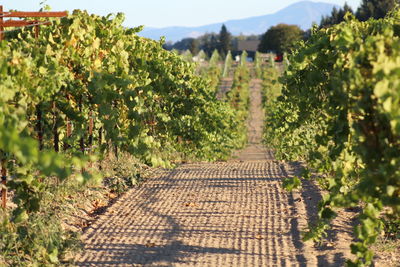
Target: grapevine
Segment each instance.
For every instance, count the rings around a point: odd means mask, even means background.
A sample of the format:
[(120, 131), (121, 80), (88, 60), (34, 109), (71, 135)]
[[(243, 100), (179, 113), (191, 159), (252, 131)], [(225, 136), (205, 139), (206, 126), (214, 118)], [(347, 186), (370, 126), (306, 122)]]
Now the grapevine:
[(278, 157), (290, 160), (300, 159), (307, 161), (310, 171), (319, 173), (321, 184), (330, 192), (323, 197), (319, 214), (320, 222), (305, 236), (312, 239), (320, 238), (339, 208), (352, 207), (360, 207), (359, 222), (354, 231), (355, 242), (351, 246), (352, 253), (356, 255), (356, 260), (347, 262), (351, 266), (370, 266), (373, 261), (373, 254), (370, 248), (382, 231), (384, 214), (389, 214), (395, 217), (400, 215), (400, 157), (399, 137), (400, 129), (398, 75), (399, 71), (400, 53), (399, 23), (400, 11), (395, 11), (384, 19), (360, 22), (348, 15), (345, 22), (331, 28), (314, 31), (309, 41), (300, 43), (289, 58), (290, 64), (281, 80), (283, 84), (282, 94), (274, 102), (267, 111), (266, 141), (274, 146)]
[(75, 10), (69, 17), (55, 20), (51, 25), (42, 27), (39, 37), (35, 38), (31, 29), (24, 29), (7, 36), (7, 40), (0, 43), (0, 157), (8, 173), (8, 189), (14, 193), (12, 200), (16, 207), (2, 214), (0, 228), (3, 240), (0, 244), (0, 259), (11, 260), (15, 252), (27, 261), (41, 265), (50, 263), (57, 264), (64, 245), (55, 242), (53, 238), (44, 238), (32, 251), (22, 244), (28, 244), (35, 235), (35, 217), (42, 213), (41, 200), (46, 189), (43, 181), (54, 178), (61, 182), (69, 177), (73, 177), (79, 183), (102, 179), (100, 169), (91, 166), (101, 166), (101, 162), (113, 153), (117, 157), (123, 153), (128, 153), (147, 165), (167, 167), (180, 160), (190, 158), (213, 160), (227, 157), (232, 150), (243, 144), (236, 138), (242, 134), (237, 127), (241, 122), (230, 105), (215, 98), (215, 91), (210, 89), (210, 81), (195, 74), (195, 65), (162, 48), (163, 43), (143, 38), (137, 35), (141, 28), (127, 29), (122, 26), (124, 15), (120, 14), (102, 17)]

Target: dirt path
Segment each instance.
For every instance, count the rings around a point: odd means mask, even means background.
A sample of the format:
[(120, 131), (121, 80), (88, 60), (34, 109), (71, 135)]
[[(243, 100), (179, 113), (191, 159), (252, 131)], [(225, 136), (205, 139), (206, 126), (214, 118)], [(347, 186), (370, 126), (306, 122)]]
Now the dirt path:
[(323, 262), (332, 267), (327, 258), (318, 259), (312, 246), (301, 243), (300, 231), (306, 224), (306, 207), (301, 195), (289, 194), (282, 190), (280, 184), (282, 178), (293, 174), (294, 169), (285, 164), (274, 160), (272, 153), (261, 146), (263, 118), (261, 107), (260, 80), (253, 80), (251, 90), (251, 117), (249, 121), (249, 146), (240, 153), (237, 159), (222, 163), (209, 163), (187, 164), (156, 178), (149, 179), (141, 188), (131, 190), (120, 199), (86, 231), (83, 237), (86, 249), (77, 259), (78, 266), (202, 266), (228, 267), (236, 266), (316, 266)]
[(232, 87), (233, 82), (233, 78), (231, 77), (227, 77), (229, 78), (222, 78), (219, 85), (219, 91), (217, 93), (217, 99), (219, 99), (221, 100)]

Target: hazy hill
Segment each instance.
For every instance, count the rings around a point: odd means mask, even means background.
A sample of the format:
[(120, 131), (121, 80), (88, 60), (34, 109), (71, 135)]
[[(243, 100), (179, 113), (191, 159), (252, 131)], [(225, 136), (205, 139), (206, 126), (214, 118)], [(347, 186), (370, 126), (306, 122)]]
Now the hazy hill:
[(224, 23), (232, 34), (237, 35), (242, 34), (246, 35), (263, 33), (270, 27), (280, 23), (293, 24), (300, 26), (304, 30), (309, 29), (312, 25), (313, 22), (319, 23), (322, 16), (330, 14), (330, 13), (335, 5), (327, 3), (306, 1), (302, 1), (291, 5), (273, 14), (234, 20), (196, 27), (182, 27), (152, 28), (145, 28), (143, 32), (139, 35), (158, 40), (161, 36), (165, 36), (168, 41), (177, 41), (187, 37), (197, 37), (208, 32), (219, 32), (222, 24)]

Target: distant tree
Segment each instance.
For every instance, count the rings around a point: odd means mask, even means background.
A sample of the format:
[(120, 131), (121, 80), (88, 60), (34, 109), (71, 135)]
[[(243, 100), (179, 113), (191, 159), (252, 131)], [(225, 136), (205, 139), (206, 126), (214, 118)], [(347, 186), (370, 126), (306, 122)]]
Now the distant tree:
[(345, 3), (343, 7), (339, 9), (338, 10), (335, 6), (333, 9), (330, 15), (325, 17), (324, 15), (322, 18), (320, 24), (320, 28), (324, 28), (329, 27), (340, 23), (345, 20), (344, 19), (345, 15), (349, 12), (353, 14), (355, 14), (354, 13), (351, 7), (346, 3)]
[(223, 57), (227, 55), (228, 51), (232, 50), (231, 49), (231, 39), (232, 39), (231, 35), (228, 31), (225, 25), (223, 24), (220, 31), (219, 36), (219, 43), (220, 47), (219, 48), (219, 52)]
[(214, 33), (208, 33), (201, 36), (199, 40), (201, 44), (200, 47), (208, 56), (209, 57), (211, 57), (212, 54), (215, 49), (218, 49), (219, 45), (218, 36)]
[(218, 38), (215, 34), (212, 34), (210, 39), (209, 46), (209, 50), (205, 52), (209, 52), (208, 53), (211, 58), (213, 51), (214, 53), (214, 50), (218, 49), (219, 45)]
[(400, 1), (398, 0), (362, 0), (360, 7), (357, 9), (356, 16), (359, 20), (364, 21), (369, 20), (367, 19), (372, 18), (379, 19), (385, 17), (388, 12), (392, 10), (395, 6), (395, 5), (400, 3)]
[(190, 45), (189, 49), (192, 54), (193, 55), (197, 55), (199, 53), (200, 47), (200, 43), (198, 39), (192, 39), (190, 43)]
[(258, 50), (261, 52), (267, 52), (272, 51), (276, 53), (281, 54), (290, 50), (295, 42), (300, 40), (304, 37), (304, 32), (296, 25), (279, 24), (272, 27), (262, 36), (260, 46), (259, 44)]
[(169, 50), (169, 51), (173, 49), (174, 44), (170, 41), (168, 42), (166, 42), (163, 46), (163, 47), (165, 50)]
[(190, 50), (192, 42), (196, 39), (193, 38), (185, 38), (180, 41), (176, 42), (172, 47), (174, 49), (182, 51), (189, 50)]

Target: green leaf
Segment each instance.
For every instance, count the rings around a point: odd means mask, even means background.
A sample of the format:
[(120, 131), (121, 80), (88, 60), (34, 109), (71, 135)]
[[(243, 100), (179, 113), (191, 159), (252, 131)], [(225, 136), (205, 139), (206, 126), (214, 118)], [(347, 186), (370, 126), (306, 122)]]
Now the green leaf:
[(286, 190), (290, 192), (294, 190), (294, 189), (298, 189), (301, 188), (301, 180), (297, 177), (288, 177), (290, 178), (285, 178), (283, 181), (283, 186)]
[(28, 214), (26, 210), (22, 208), (17, 208), (17, 209), (13, 211), (13, 216), (12, 221), (15, 223), (21, 223), (27, 221), (29, 218)]

